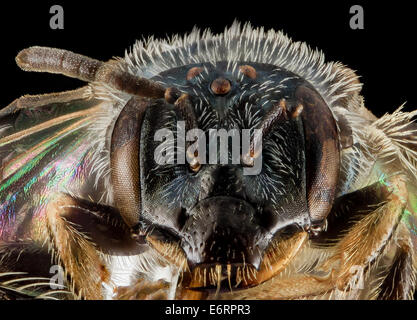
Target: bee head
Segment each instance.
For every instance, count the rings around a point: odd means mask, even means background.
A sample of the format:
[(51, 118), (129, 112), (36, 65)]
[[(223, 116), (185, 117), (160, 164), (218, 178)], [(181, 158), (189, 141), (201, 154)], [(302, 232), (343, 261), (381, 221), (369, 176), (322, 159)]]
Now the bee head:
[(279, 257), (299, 248), (307, 232), (322, 224), (330, 210), (334, 197), (339, 169), (339, 147), (336, 124), (329, 108), (319, 94), (308, 82), (291, 72), (266, 64), (242, 62), (220, 62), (183, 66), (162, 72), (153, 79), (167, 87), (177, 87), (183, 95), (174, 101), (152, 100), (143, 99), (128, 103), (116, 123), (112, 138), (113, 180), (116, 186), (116, 196), (124, 209), (125, 220), (145, 235), (149, 244), (163, 256), (188, 272), (188, 287), (198, 289), (207, 289), (217, 286), (224, 281), (235, 287), (248, 287), (264, 281), (280, 270), (282, 262)]

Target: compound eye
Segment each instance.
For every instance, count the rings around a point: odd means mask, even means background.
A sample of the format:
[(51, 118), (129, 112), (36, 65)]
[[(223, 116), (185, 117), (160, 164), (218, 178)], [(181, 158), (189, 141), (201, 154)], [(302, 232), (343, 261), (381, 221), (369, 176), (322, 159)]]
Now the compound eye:
[(295, 89), (295, 95), (297, 107), (293, 113), (292, 118), (297, 117), (301, 115), (305, 134), (306, 166), (306, 175), (307, 197), (310, 215), (313, 224), (319, 225), (324, 221), (332, 208), (336, 193), (340, 168), (340, 149), (338, 131), (335, 119), (329, 107), (319, 93), (305, 85), (301, 85)]

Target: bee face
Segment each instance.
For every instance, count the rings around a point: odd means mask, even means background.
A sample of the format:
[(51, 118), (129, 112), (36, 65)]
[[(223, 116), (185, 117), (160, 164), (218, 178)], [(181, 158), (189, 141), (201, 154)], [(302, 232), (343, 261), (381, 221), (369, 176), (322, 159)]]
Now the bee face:
[[(296, 95), (296, 89), (307, 84), (304, 80), (292, 73), (266, 64), (239, 62), (231, 63), (221, 62), (214, 65), (210, 64), (189, 65), (163, 72), (154, 78), (168, 87), (175, 85), (191, 97), (193, 119), (183, 115), (173, 105), (157, 103), (149, 106), (142, 125), (140, 156), (141, 160), (142, 198), (142, 212), (139, 223), (148, 230), (152, 230), (148, 236), (171, 245), (176, 244), (192, 270), (196, 268), (211, 268), (220, 267), (224, 273), (229, 267), (231, 274), (244, 265), (259, 271), (266, 252), (271, 245), (296, 233), (310, 228), (311, 222), (307, 200), (305, 134), (300, 101)], [(257, 156), (260, 163), (259, 174), (245, 175), (244, 148), (238, 144), (239, 156), (234, 163), (233, 143), (241, 143), (243, 130), (257, 129), (262, 130), (262, 150)], [(177, 163), (180, 158), (185, 159), (187, 154), (185, 137), (179, 132), (178, 125), (181, 120), (187, 123), (195, 122), (193, 129), (199, 128), (204, 133), (203, 146), (206, 150), (204, 159), (199, 155), (200, 168), (194, 171), (189, 163)], [(239, 139), (227, 137), (227, 162), (220, 163), (221, 143), (217, 136), (212, 134), (213, 130), (230, 132), (234, 130)], [(166, 143), (165, 153), (173, 152), (171, 164), (159, 165), (156, 158), (161, 143)], [(159, 130), (167, 130), (173, 133), (173, 140), (154, 141)]]

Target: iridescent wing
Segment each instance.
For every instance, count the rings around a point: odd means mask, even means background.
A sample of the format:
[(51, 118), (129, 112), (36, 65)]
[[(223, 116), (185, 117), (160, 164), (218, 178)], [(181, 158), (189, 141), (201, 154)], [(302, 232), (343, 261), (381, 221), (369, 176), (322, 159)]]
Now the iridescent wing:
[(18, 99), (0, 112), (0, 241), (29, 238), (35, 240), (42, 241), (42, 229), (39, 224), (44, 216), (44, 209), (53, 194), (60, 192), (70, 192), (75, 188), (80, 189), (84, 188), (89, 179), (89, 170), (94, 149), (94, 144), (98, 142), (93, 130), (88, 130), (96, 120), (103, 102), (95, 99), (88, 99), (88, 86), (78, 90), (54, 94), (38, 96), (26, 96)]

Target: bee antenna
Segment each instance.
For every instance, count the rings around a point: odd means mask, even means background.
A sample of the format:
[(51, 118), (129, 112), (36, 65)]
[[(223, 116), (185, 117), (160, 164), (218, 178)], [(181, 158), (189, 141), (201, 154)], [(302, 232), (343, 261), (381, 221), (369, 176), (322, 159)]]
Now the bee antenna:
[(281, 99), (278, 104), (277, 102), (272, 108), (265, 116), (262, 122), (259, 124), (258, 129), (262, 130), (262, 136), (264, 137), (268, 135), (270, 133), (277, 122), (288, 119), (288, 113), (287, 104), (285, 99)]
[(175, 88), (166, 88), (159, 84), (149, 79), (138, 77), (127, 72), (118, 67), (115, 62), (104, 62), (65, 50), (53, 48), (35, 46), (20, 51), (16, 58), (16, 62), (19, 67), (25, 71), (44, 72), (60, 74), (88, 82), (100, 82), (106, 84), (115, 89), (130, 94), (137, 96), (157, 99), (164, 98), (171, 103), (179, 98), (181, 94), (179, 90)]
[(260, 148), (256, 149), (255, 145), (261, 147), (260, 141), (262, 143), (263, 138), (267, 136), (272, 130), (277, 122), (284, 120), (288, 120), (288, 113), (286, 101), (285, 99), (281, 99), (279, 102), (274, 105), (271, 109), (264, 117), (263, 121), (255, 128), (260, 130), (261, 135), (256, 135), (251, 141), (250, 145), (249, 154), (245, 154), (242, 156), (242, 160), (245, 164), (249, 166), (253, 166), (253, 159), (258, 157), (262, 149)]

